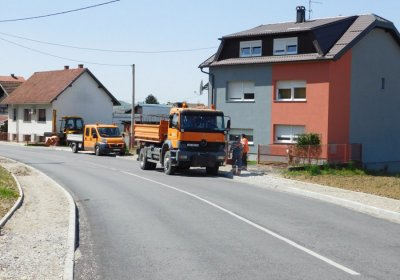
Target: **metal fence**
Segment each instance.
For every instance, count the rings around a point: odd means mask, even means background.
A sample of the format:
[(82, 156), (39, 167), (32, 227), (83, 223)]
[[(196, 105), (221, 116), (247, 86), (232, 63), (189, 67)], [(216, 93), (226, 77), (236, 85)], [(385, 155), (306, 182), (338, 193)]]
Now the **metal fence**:
[(313, 164), (332, 163), (339, 164), (353, 162), (362, 162), (362, 148), (361, 144), (331, 144), (316, 146), (305, 146), (297, 147), (294, 145), (258, 145), (258, 153), (257, 157), (258, 163), (285, 163), (290, 165)]

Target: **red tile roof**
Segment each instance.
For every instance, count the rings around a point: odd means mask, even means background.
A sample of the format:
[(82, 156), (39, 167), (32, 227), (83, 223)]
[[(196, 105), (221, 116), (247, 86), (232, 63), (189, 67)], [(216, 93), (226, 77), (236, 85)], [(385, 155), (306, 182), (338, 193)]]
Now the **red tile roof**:
[(98, 84), (111, 98), (115, 106), (120, 104), (115, 98), (97, 79), (87, 68), (77, 68), (75, 69), (67, 69), (52, 71), (40, 72), (36, 72), (24, 83), (19, 87), (9, 96), (0, 103), (5, 104), (48, 104), (52, 102), (61, 94), (76, 80), (85, 72), (89, 74)]
[(22, 77), (16, 76), (0, 76), (0, 88), (1, 86), (8, 96), (10, 94), (26, 80)]

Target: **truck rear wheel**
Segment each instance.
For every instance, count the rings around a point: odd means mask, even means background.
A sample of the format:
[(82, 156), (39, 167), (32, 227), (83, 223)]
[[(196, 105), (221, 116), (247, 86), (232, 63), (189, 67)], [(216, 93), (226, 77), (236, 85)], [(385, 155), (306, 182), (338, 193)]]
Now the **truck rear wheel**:
[(175, 167), (173, 166), (172, 165), (171, 155), (170, 151), (168, 151), (165, 153), (164, 160), (164, 170), (165, 174), (169, 175), (173, 175), (175, 171)]
[(78, 147), (77, 143), (73, 143), (72, 142), (71, 147), (73, 153), (77, 153), (78, 151)]
[(217, 175), (219, 170), (219, 166), (217, 165), (213, 167), (206, 167), (206, 173), (210, 175)]
[(141, 149), (139, 155), (140, 168), (143, 170), (154, 170), (156, 167), (156, 163), (152, 162), (149, 162), (147, 158), (146, 151), (145, 149)]

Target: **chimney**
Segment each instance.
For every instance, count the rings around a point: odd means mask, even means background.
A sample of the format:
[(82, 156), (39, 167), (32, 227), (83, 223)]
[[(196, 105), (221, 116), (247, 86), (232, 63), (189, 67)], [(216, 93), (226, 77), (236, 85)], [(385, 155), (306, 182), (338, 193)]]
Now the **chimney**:
[(16, 74), (11, 74), (11, 77), (15, 79), (19, 79), (14, 75)]
[(70, 66), (66, 65), (64, 66), (64, 70), (68, 70), (70, 68), (68, 67)]
[(78, 68), (83, 68), (85, 66), (82, 64), (78, 64)]
[(304, 6), (297, 6), (296, 9), (296, 23), (302, 23), (306, 21), (306, 10)]

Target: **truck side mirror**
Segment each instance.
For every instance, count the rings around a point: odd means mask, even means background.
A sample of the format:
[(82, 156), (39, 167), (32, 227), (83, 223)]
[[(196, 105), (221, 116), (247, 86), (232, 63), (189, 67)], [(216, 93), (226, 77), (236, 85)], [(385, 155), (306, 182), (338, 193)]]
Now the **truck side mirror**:
[(230, 130), (231, 126), (231, 121), (229, 118), (227, 121), (227, 125), (226, 129), (229, 130)]
[(92, 138), (96, 139), (97, 138), (98, 138), (96, 133), (93, 133), (92, 136)]

